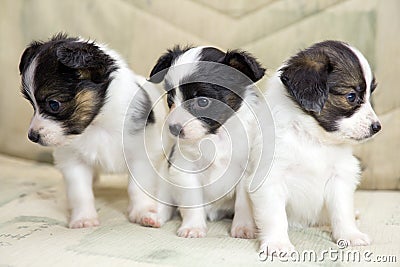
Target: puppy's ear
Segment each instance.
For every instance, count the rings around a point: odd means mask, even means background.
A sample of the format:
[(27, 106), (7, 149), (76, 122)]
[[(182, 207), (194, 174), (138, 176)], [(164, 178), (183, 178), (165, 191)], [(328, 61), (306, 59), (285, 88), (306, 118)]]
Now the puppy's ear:
[(181, 48), (181, 47), (177, 45), (171, 49), (168, 49), (166, 53), (161, 56), (157, 61), (157, 62), (151, 71), (149, 79), (150, 82), (156, 83), (160, 83), (164, 78), (167, 72), (167, 70), (172, 64), (175, 59), (193, 47), (186, 46), (188, 47), (185, 47)]
[(34, 57), (36, 55), (39, 48), (43, 43), (39, 42), (33, 42), (25, 49), (21, 57), (19, 65), (19, 70), (20, 74), (22, 74)]
[(282, 82), (286, 87), (289, 92), (294, 98), (305, 110), (319, 113), (322, 109), (328, 97), (329, 89), (327, 83), (328, 75), (332, 70), (332, 66), (330, 62), (329, 57), (322, 52), (312, 52), (305, 50), (293, 57), (288, 61), (286, 66), (280, 69), (281, 73), (280, 78)]
[(238, 50), (233, 50), (227, 52), (221, 63), (225, 64), (238, 70), (243, 73), (248, 77), (254, 82), (256, 82), (262, 78), (265, 74), (265, 70), (257, 60), (250, 54), (246, 52)]
[(93, 43), (87, 42), (72, 41), (68, 41), (60, 45), (56, 50), (56, 55), (59, 62), (68, 67), (79, 71), (83, 79), (89, 79), (95, 82), (102, 82), (105, 77), (112, 71), (115, 69), (114, 60), (109, 56), (102, 51), (98, 46)]

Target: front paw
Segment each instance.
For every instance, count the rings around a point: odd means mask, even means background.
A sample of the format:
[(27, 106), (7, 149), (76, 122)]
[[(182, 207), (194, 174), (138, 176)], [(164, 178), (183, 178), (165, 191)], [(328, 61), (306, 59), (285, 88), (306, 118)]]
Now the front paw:
[(206, 236), (207, 229), (202, 227), (189, 227), (191, 228), (185, 227), (180, 227), (177, 232), (177, 234), (179, 237), (190, 238), (201, 238)]
[(74, 229), (80, 228), (84, 228), (95, 227), (100, 225), (100, 223), (97, 217), (93, 218), (87, 218), (71, 219), (70, 223), (69, 224), (69, 228)]
[(345, 248), (348, 246), (364, 246), (369, 245), (371, 244), (371, 240), (368, 235), (365, 234), (359, 231), (355, 231), (348, 233), (342, 234), (337, 238), (335, 238), (338, 246), (341, 248)]
[(235, 238), (252, 239), (256, 238), (255, 237), (256, 230), (255, 227), (244, 225), (236, 225), (231, 227), (231, 236)]
[(149, 227), (160, 228), (162, 224), (160, 219), (159, 219), (157, 211), (154, 209), (146, 209), (139, 211), (131, 210), (129, 213), (129, 220), (134, 223), (137, 223), (143, 226)]
[(267, 255), (274, 255), (280, 257), (284, 257), (288, 256), (291, 252), (295, 251), (295, 248), (290, 241), (291, 240), (280, 239), (277, 240), (265, 241), (261, 243), (260, 249), (260, 253), (264, 253)]

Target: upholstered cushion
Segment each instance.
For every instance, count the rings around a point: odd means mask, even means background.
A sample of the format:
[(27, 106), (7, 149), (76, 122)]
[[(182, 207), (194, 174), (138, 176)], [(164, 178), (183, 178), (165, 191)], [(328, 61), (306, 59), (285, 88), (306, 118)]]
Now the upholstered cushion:
[[(86, 266), (156, 266), (249, 266), (267, 264), (271, 265), (271, 259), (266, 262), (259, 262), (258, 242), (254, 240), (236, 239), (229, 236), (231, 220), (209, 223), (208, 237), (197, 239), (185, 239), (175, 236), (181, 220), (178, 217), (164, 225), (161, 229), (146, 228), (129, 222), (126, 213), (128, 198), (126, 191), (126, 176), (102, 176), (99, 183), (95, 188), (96, 205), (101, 223), (99, 227), (87, 229), (67, 229), (68, 213), (63, 183), (60, 173), (51, 165), (5, 157), (0, 155), (0, 266), (69, 266), (73, 265)], [(297, 250), (301, 253), (305, 250), (317, 252), (317, 259), (296, 261), (302, 266), (317, 265), (340, 266), (348, 261), (346, 255), (360, 255), (360, 260), (354, 259), (363, 266), (367, 260), (374, 262), (381, 256), (395, 256), (398, 264), (400, 257), (400, 227), (400, 193), (392, 191), (358, 191), (355, 196), (355, 206), (359, 213), (359, 227), (372, 238), (373, 242), (371, 246), (350, 248), (341, 251), (332, 240), (329, 228), (290, 229), (289, 235)], [(337, 254), (327, 254), (322, 258), (322, 252), (330, 250)], [(276, 257), (272, 263), (280, 263)]]
[[(375, 1), (353, 0), (321, 0), (309, 1), (287, 0), (222, 1), (206, 0), (120, 0), (86, 1), (76, 0), (64, 1), (42, 0), (23, 1), (3, 0), (0, 15), (0, 52), (1, 58), (0, 85), (0, 152), (41, 161), (51, 161), (50, 149), (43, 148), (29, 142), (26, 137), (28, 125), (33, 111), (28, 102), (23, 100), (19, 91), (19, 79), (18, 68), (19, 58), (26, 45), (33, 39), (45, 40), (54, 33), (62, 31), (107, 43), (125, 57), (132, 68), (138, 73), (147, 76), (159, 55), (174, 44), (214, 45), (224, 49), (241, 48), (249, 50), (269, 69), (268, 76), (289, 56), (314, 42), (326, 39), (338, 39), (346, 41), (357, 47), (366, 55), (375, 71), (379, 86), (373, 98), (374, 105), (383, 123), (383, 130), (375, 139), (356, 148), (356, 153), (361, 160), (365, 170), (361, 187), (373, 189), (400, 189), (400, 164), (396, 164), (400, 142), (400, 110), (398, 83), (399, 61), (396, 57), (400, 54), (399, 37), (400, 18), (397, 13), (400, 8), (400, 2), (395, 0)], [(263, 87), (266, 78), (258, 84)]]

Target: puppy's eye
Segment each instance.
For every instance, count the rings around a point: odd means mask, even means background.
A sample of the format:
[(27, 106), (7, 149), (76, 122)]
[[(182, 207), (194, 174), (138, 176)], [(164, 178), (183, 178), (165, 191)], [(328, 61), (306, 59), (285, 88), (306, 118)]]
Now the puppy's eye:
[(48, 102), (48, 106), (51, 112), (55, 113), (59, 112), (61, 105), (61, 103), (59, 101), (55, 100), (49, 100)]
[(347, 99), (349, 103), (354, 103), (356, 101), (357, 97), (356, 93), (348, 93), (346, 96)]
[(167, 103), (169, 108), (171, 108), (171, 107), (174, 103), (174, 101), (173, 97), (169, 94), (167, 96)]
[(210, 103), (210, 102), (207, 98), (203, 97), (199, 97), (197, 100), (197, 103), (198, 107), (202, 108), (206, 108)]

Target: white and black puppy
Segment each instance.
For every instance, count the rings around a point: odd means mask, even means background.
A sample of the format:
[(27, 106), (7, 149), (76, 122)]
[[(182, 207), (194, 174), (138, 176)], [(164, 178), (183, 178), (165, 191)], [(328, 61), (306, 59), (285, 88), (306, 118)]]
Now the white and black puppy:
[(31, 103), (34, 109), (34, 114), (30, 124), (28, 137), (31, 141), (44, 146), (55, 146), (54, 157), (56, 166), (60, 169), (65, 179), (69, 205), (71, 209), (69, 228), (79, 228), (99, 225), (92, 187), (93, 180), (100, 171), (111, 173), (123, 173), (131, 170), (129, 189), (130, 204), (128, 212), (131, 221), (151, 226), (158, 226), (156, 211), (156, 202), (139, 189), (132, 178), (155, 180), (153, 170), (148, 158), (155, 160), (161, 153), (157, 146), (145, 148), (143, 144), (145, 127), (147, 134), (154, 135), (157, 140), (160, 129), (157, 123), (157, 116), (163, 116), (162, 108), (158, 111), (152, 110), (152, 95), (157, 98), (157, 90), (147, 93), (140, 85), (147, 81), (144, 78), (133, 73), (119, 55), (105, 46), (78, 38), (73, 38), (63, 34), (58, 34), (46, 42), (32, 42), (23, 53), (19, 66), (22, 80), (22, 93)]
[(257, 129), (254, 114), (260, 99), (253, 83), (262, 78), (265, 71), (251, 54), (237, 50), (225, 52), (213, 47), (176, 47), (161, 56), (151, 72), (150, 80), (157, 83), (163, 80), (167, 94), (167, 100), (170, 111), (166, 121), (166, 127), (173, 136), (174, 144), (170, 151), (168, 166), (168, 180), (171, 185), (168, 190), (165, 202), (178, 206), (182, 217), (182, 223), (177, 232), (178, 236), (191, 238), (204, 237), (207, 231), (206, 219), (215, 220), (234, 213), (231, 233), (232, 237), (253, 238), (256, 231), (248, 196), (240, 178), (246, 175), (246, 166), (251, 161), (250, 146)]
[(353, 156), (351, 145), (368, 139), (381, 130), (381, 125), (370, 103), (371, 94), (376, 88), (375, 78), (365, 57), (356, 49), (345, 43), (337, 41), (324, 41), (305, 49), (289, 59), (268, 82), (266, 96), (274, 118), (276, 130), (274, 162), (264, 183), (258, 190), (250, 195), (263, 251), (269, 253), (294, 250), (288, 236), (288, 225), (305, 226), (331, 224), (333, 240), (345, 239), (352, 245), (370, 245), (370, 238), (356, 227), (353, 205), (354, 192), (360, 178), (360, 168), (358, 160)]

